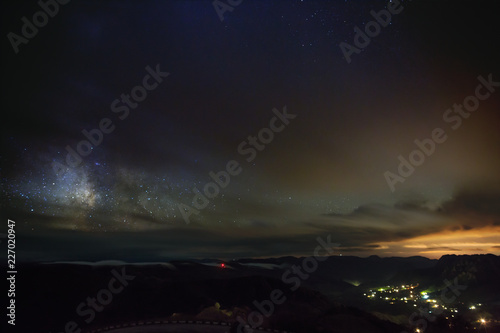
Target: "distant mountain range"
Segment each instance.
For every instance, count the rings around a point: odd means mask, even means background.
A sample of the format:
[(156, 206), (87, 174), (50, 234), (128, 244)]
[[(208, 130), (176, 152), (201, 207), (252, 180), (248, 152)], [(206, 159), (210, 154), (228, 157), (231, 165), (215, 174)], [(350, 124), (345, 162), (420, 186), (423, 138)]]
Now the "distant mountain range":
[(435, 291), (439, 291), (447, 287), (447, 281), (455, 283), (455, 278), (458, 284), (466, 287), (460, 290), (460, 299), (465, 302), (468, 301), (475, 301), (480, 299), (484, 302), (500, 303), (500, 257), (490, 254), (486, 255), (466, 255), (462, 256), (452, 255), (446, 255), (442, 257), (431, 267), (401, 271), (390, 280), (391, 284), (412, 283), (418, 283), (424, 288)]

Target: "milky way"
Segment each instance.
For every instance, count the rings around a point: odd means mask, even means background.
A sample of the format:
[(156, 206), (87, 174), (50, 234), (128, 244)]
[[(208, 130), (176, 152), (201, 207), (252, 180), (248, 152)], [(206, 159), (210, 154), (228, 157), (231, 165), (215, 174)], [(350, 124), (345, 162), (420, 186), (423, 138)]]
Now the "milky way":
[[(26, 237), (23, 260), (86, 259), (159, 260), (172, 257), (305, 255), (318, 235), (330, 234), (344, 251), (359, 255), (437, 255), (445, 253), (499, 253), (500, 135), (500, 91), (495, 91), (453, 131), (442, 118), (446, 110), (473, 93), (480, 75), (500, 82), (499, 51), (492, 45), (499, 32), (494, 13), (487, 5), (456, 4), (452, 7), (401, 0), (402, 10), (348, 63), (339, 44), (356, 42), (356, 27), (363, 27), (375, 19), (372, 13), (387, 9), (387, 1), (245, 1), (221, 20), (210, 1), (169, 1), (101, 3), (95, 0), (66, 4), (51, 21), (15, 53), (6, 38), (6, 59), (2, 65), (3, 105), (10, 117), (2, 122), (2, 215), (18, 222), (20, 234)], [(414, 141), (427, 139), (436, 127), (443, 127), (448, 136), (423, 163), (391, 192), (383, 173), (397, 172), (399, 155), (406, 157), (416, 148)], [(216, 181), (209, 175), (226, 169), (231, 160), (237, 161), (242, 170), (187, 223), (179, 207), (194, 207), (195, 188), (202, 192), (207, 183)], [(85, 134), (97, 129), (105, 133), (77, 166), (55, 173), (54, 162), (67, 166), (68, 146), (76, 152)], [(39, 9), (35, 1), (30, 4), (10, 4), (2, 15), (4, 33), (21, 33), (22, 19)], [(250, 162), (238, 147), (261, 133), (262, 148), (255, 147), (256, 156)], [(269, 121), (284, 108), (297, 117), (278, 132)], [(155, 77), (152, 71), (166, 73)]]

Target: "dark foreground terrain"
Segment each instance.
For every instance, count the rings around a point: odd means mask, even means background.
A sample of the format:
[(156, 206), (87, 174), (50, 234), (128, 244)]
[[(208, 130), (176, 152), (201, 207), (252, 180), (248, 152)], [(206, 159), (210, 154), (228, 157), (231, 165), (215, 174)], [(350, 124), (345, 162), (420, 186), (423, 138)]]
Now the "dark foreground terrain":
[(414, 332), (418, 329), (427, 332), (500, 332), (500, 258), (493, 255), (471, 256), (445, 256), (438, 260), (423, 258), (331, 257), (314, 267), (304, 266), (304, 258), (286, 257), (274, 259), (243, 259), (225, 262), (215, 260), (171, 261), (167, 263), (130, 264), (117, 262), (81, 263), (53, 263), (25, 264), (19, 267), (16, 284), (16, 327), (19, 332), (88, 332), (104, 330), (115, 332), (244, 332), (245, 323), (255, 328), (294, 332)]

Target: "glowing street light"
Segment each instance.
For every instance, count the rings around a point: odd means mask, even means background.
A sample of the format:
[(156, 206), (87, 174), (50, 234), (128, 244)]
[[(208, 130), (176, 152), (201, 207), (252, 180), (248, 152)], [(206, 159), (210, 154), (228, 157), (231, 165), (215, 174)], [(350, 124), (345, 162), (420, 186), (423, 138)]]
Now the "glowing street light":
[(486, 328), (486, 324), (487, 322), (484, 318), (480, 318), (480, 320), (479, 320), (481, 324), (482, 327), (484, 325), (485, 332), (487, 332)]

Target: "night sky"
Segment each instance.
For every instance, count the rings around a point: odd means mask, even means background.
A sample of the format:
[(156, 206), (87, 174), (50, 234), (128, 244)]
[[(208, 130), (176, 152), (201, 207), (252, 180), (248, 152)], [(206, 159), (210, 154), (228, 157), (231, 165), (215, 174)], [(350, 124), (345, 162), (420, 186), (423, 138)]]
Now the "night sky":
[[(17, 54), (8, 38), (10, 31), (22, 37), (23, 15), (30, 21), (41, 7), (34, 1), (5, 3), (2, 12), (2, 103), (1, 198), (2, 220), (16, 220), (18, 261), (95, 260), (157, 261), (175, 258), (227, 258), (311, 255), (316, 237), (330, 235), (343, 255), (422, 256), (437, 258), (444, 254), (500, 253), (500, 82), (500, 59), (498, 14), (493, 1), (401, 1), (389, 22), (363, 48), (346, 58), (339, 44), (355, 46), (355, 27), (362, 29), (375, 18), (369, 13), (387, 9), (387, 1), (291, 1), (245, 0), (220, 17), (211, 1), (72, 1), (64, 5), (35, 36), (17, 45)], [(217, 178), (224, 186), (209, 188), (214, 198), (193, 202), (194, 187), (203, 193), (205, 185), (216, 180), (209, 174), (227, 170), (228, 164), (235, 175)], [(399, 156), (420, 163), (407, 178), (398, 174)], [(434, 146), (433, 152), (410, 154), (417, 148), (416, 139)], [(103, 128), (93, 138), (96, 144), (80, 144), (88, 130)], [(388, 184), (386, 172), (405, 180)], [(445, 142), (429, 144), (435, 129), (441, 129), (436, 137)], [(467, 101), (474, 112), (458, 108)], [(75, 162), (78, 146), (85, 155)], [(75, 153), (67, 160), (68, 148)]]

